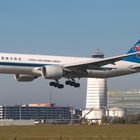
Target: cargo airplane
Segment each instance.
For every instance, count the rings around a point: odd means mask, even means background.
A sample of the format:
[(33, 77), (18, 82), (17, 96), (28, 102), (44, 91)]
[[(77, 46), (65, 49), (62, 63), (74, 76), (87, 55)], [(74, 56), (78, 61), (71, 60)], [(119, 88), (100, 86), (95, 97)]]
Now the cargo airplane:
[(108, 78), (125, 75), (140, 72), (140, 39), (128, 52), (128, 53), (123, 55), (112, 57), (99, 59), (97, 58), (90, 58), (70, 57), (58, 56), (38, 55), (20, 54), (0, 53), (0, 73), (3, 74), (14, 74), (15, 79), (18, 81), (23, 82), (27, 82), (32, 81), (36, 79), (41, 76), (45, 79), (54, 80), (50, 82), (50, 86), (53, 86), (61, 89), (65, 86), (59, 81), (62, 77), (66, 78), (65, 84), (68, 85), (75, 87), (80, 87), (79, 83), (75, 81), (76, 78), (80, 79), (81, 78)]

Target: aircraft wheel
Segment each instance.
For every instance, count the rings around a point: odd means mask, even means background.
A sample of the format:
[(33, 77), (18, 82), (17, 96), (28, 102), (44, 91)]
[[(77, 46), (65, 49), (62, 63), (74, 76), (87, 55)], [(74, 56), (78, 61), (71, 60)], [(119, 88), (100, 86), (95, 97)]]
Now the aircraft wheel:
[(70, 81), (66, 81), (65, 83), (66, 85), (70, 85)]
[(64, 88), (64, 85), (63, 84), (59, 84), (58, 88), (60, 89)]
[(78, 88), (79, 86), (80, 88), (80, 84), (79, 83), (75, 83), (74, 87)]
[(54, 82), (50, 82), (49, 84), (50, 86), (54, 86)]

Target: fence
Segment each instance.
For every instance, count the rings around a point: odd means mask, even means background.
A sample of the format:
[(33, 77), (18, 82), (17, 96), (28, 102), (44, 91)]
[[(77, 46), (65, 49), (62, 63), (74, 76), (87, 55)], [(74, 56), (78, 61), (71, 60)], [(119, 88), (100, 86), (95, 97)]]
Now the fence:
[(64, 136), (52, 137), (54, 136), (46, 137), (45, 136), (39, 137), (41, 136), (33, 137), (28, 136), (24, 137), (17, 137), (5, 138), (7, 137), (0, 138), (0, 140), (140, 140), (140, 136), (138, 137), (133, 136), (129, 137), (121, 137), (117, 136), (119, 137), (113, 136), (115, 137), (111, 136), (95, 136), (89, 137), (91, 136), (87, 137), (68, 137)]

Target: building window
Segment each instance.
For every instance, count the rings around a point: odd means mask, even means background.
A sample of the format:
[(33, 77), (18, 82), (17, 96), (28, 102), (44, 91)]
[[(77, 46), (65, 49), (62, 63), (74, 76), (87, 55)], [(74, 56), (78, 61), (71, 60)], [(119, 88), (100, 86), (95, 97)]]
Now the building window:
[(6, 56), (6, 60), (9, 60), (8, 56), (7, 58)]
[(4, 57), (1, 57), (2, 60), (4, 60)]
[(17, 60), (16, 56), (14, 59), (15, 60)]

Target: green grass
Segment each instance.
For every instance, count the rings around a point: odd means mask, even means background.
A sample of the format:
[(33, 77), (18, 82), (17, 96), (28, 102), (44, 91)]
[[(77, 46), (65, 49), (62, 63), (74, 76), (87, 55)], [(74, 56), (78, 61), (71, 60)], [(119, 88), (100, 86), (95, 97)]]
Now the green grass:
[(10, 126), (4, 127), (6, 126), (0, 127), (0, 140), (60, 140), (61, 138), (62, 135), (62, 140), (107, 140), (140, 140), (140, 125), (120, 125), (100, 126), (95, 126), (89, 125), (91, 126), (85, 125), (44, 125), (40, 126)]

